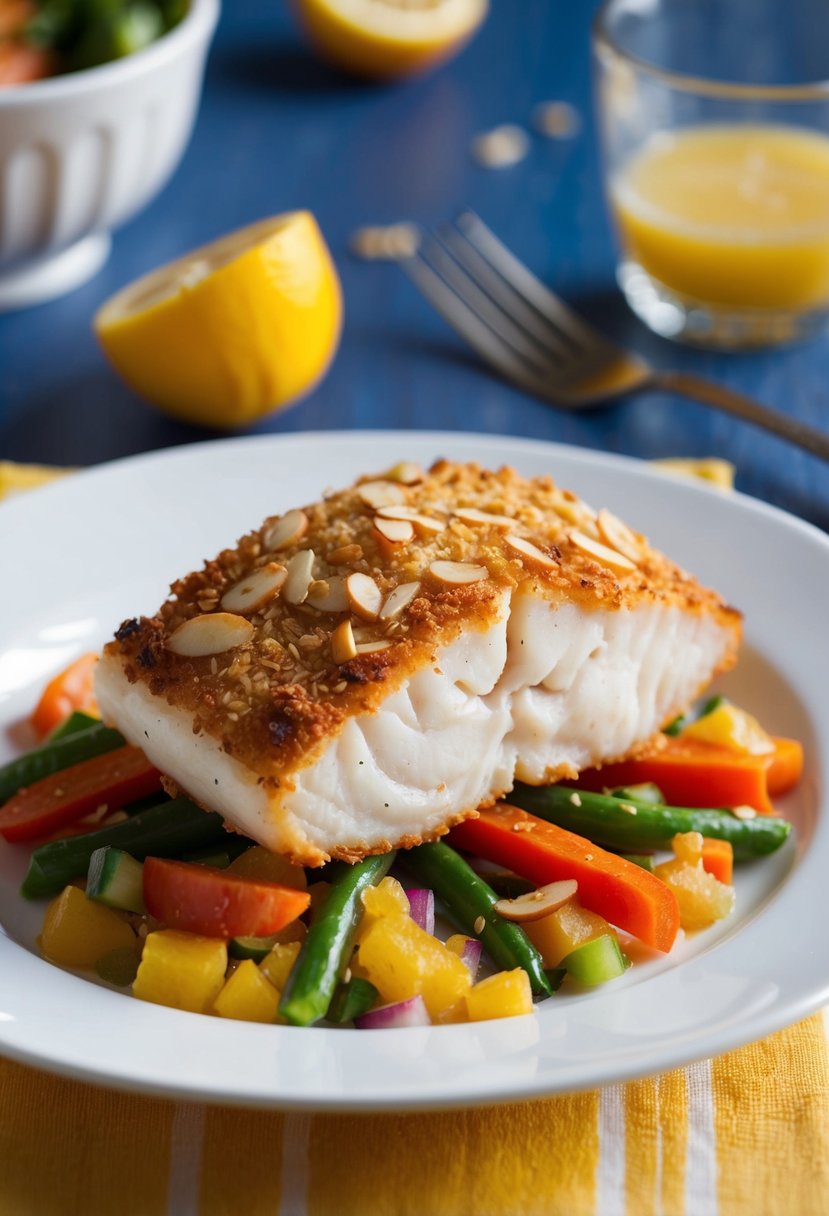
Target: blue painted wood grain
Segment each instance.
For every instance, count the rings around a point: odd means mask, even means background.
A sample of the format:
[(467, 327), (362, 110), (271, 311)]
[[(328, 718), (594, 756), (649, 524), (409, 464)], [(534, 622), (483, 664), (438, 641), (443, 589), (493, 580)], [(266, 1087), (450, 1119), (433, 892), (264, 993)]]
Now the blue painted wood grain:
[[(542, 438), (645, 457), (719, 455), (736, 462), (740, 488), (829, 528), (829, 468), (774, 438), (691, 403), (651, 393), (578, 417), (561, 413), (495, 379), (429, 309), (394, 265), (361, 263), (347, 253), (348, 237), (357, 226), (407, 218), (431, 224), (467, 205), (477, 210), (523, 260), (603, 327), (661, 366), (684, 368), (713, 376), (815, 425), (829, 428), (829, 342), (824, 338), (790, 350), (733, 356), (685, 350), (651, 335), (627, 310), (614, 287), (612, 242), (601, 189), (590, 92), (589, 27), (595, 5), (584, 0), (495, 0), (485, 28), (459, 58), (425, 79), (389, 86), (354, 83), (310, 58), (279, 0), (227, 0), (209, 62), (202, 107), (193, 140), (173, 180), (147, 210), (117, 233), (112, 259), (93, 281), (61, 300), (0, 318), (0, 457), (83, 465), (206, 437), (209, 433), (171, 421), (148, 407), (115, 378), (98, 350), (89, 325), (96, 307), (125, 282), (207, 240), (270, 213), (306, 206), (316, 213), (334, 254), (345, 287), (346, 323), (340, 352), (326, 380), (306, 400), (252, 428), (263, 433), (334, 428), (410, 427), (486, 431)], [(528, 125), (534, 104), (549, 99), (569, 100), (583, 116), (582, 131), (572, 140), (550, 141), (534, 134), (528, 159), (508, 170), (483, 169), (468, 154), (474, 133), (505, 121)]]

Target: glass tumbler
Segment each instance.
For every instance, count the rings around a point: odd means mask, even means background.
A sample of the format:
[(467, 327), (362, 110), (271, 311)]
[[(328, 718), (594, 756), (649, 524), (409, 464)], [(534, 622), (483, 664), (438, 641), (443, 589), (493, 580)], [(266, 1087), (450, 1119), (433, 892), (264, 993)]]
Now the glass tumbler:
[(829, 315), (829, 2), (823, 0), (653, 0), (606, 0), (599, 10), (593, 28), (594, 67), (605, 186), (619, 247), (618, 281), (630, 306), (651, 329), (665, 336), (699, 345), (732, 349), (771, 345), (807, 338), (823, 327)]

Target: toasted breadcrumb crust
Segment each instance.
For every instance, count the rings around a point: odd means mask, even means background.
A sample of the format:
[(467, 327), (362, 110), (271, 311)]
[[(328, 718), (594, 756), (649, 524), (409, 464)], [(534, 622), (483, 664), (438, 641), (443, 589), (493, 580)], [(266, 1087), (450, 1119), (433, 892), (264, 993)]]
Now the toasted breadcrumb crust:
[[(170, 596), (155, 616), (124, 621), (104, 654), (119, 661), (130, 683), (141, 683), (150, 694), (192, 715), (194, 733), (214, 737), (226, 753), (246, 765), (273, 798), (293, 788), (293, 774), (315, 762), (350, 717), (373, 713), (382, 701), (463, 632), (487, 630), (498, 617), (504, 589), (524, 586), (554, 602), (573, 602), (585, 610), (618, 610), (655, 602), (717, 617), (731, 632), (733, 644), (720, 669), (734, 665), (740, 632), (740, 614), (614, 518), (611, 535), (625, 555), (609, 565), (584, 549), (584, 536), (598, 544), (597, 553), (613, 553), (599, 514), (548, 477), (525, 479), (508, 466), (492, 472), (475, 464), (438, 460), (426, 474), (407, 469), (405, 483), (394, 471), (365, 478), (302, 509), (308, 526), (281, 549), (268, 548), (281, 517), (273, 516), (194, 572), (172, 583)], [(224, 594), (272, 562), (285, 566), (304, 549), (313, 553), (312, 584), (319, 600), (353, 572), (369, 576), (386, 599), (401, 584), (419, 583), (416, 594), (398, 615), (373, 621), (349, 610), (329, 611), (310, 602), (290, 603), (280, 591), (244, 614), (254, 629), (249, 641), (229, 651), (189, 658), (170, 649), (171, 634), (186, 621), (219, 612)], [(390, 544), (374, 526), (384, 499), (416, 517), (407, 543)], [(447, 584), (430, 570), (434, 561), (482, 567), (485, 575), (467, 583)], [(338, 624), (350, 618), (358, 654), (342, 663), (335, 662), (330, 641)], [(418, 837), (365, 849), (351, 847), (332, 854), (354, 861), (366, 852), (420, 843)], [(512, 536), (528, 541), (538, 557), (524, 556), (508, 543)], [(496, 522), (460, 518), (456, 512), (470, 509), (499, 517)], [(475, 808), (460, 808), (453, 822), (475, 813)], [(381, 650), (358, 652), (369, 643), (387, 644)]]

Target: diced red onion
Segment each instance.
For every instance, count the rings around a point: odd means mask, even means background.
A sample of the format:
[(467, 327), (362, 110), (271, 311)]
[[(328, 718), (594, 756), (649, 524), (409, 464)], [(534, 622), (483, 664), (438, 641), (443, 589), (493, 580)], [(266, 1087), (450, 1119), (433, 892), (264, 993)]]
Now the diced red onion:
[(418, 995), (409, 999), (372, 1010), (355, 1018), (355, 1028), (364, 1029), (402, 1028), (431, 1025), (431, 1021), (422, 996)]
[(409, 900), (411, 917), (420, 927), (430, 934), (434, 934), (435, 926), (435, 905), (434, 892), (430, 889), (418, 888), (414, 889), (407, 889), (405, 893)]
[(460, 955), (461, 961), (467, 966), (473, 983), (476, 981), (482, 953), (482, 944), (480, 940), (469, 938), (466, 941)]

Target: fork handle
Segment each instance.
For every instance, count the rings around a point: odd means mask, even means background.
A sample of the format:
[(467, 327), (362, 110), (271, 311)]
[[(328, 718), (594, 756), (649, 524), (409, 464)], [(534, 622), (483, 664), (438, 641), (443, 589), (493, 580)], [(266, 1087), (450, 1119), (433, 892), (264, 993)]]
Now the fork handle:
[(778, 411), (762, 405), (731, 389), (693, 374), (668, 371), (654, 371), (648, 378), (648, 387), (668, 391), (698, 401), (764, 429), (799, 446), (817, 457), (829, 461), (829, 435)]

